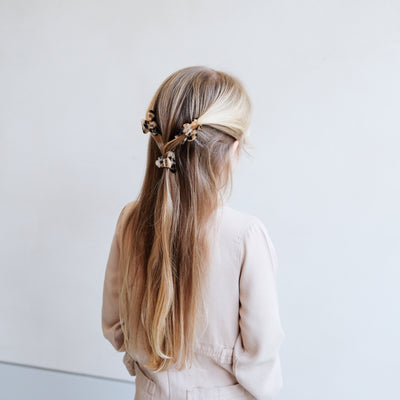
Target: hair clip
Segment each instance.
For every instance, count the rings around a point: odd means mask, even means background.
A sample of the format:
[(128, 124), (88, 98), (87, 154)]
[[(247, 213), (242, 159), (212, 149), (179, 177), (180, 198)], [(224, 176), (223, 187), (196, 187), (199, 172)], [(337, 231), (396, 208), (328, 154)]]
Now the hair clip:
[(153, 110), (148, 110), (146, 114), (146, 119), (142, 119), (142, 129), (145, 134), (149, 132), (153, 135), (155, 136), (159, 134), (160, 134), (159, 128), (156, 121), (155, 120), (155, 111)]
[(168, 150), (166, 157), (160, 156), (159, 156), (155, 162), (156, 166), (160, 168), (169, 168), (174, 174), (176, 171), (175, 155), (174, 151), (170, 150), (169, 152)]
[(178, 135), (175, 135), (175, 138), (180, 136), (185, 133), (185, 138), (183, 142), (182, 143), (186, 141), (192, 141), (196, 139), (198, 130), (201, 129), (201, 124), (198, 123), (198, 119), (194, 119), (191, 123), (186, 123), (182, 126)]

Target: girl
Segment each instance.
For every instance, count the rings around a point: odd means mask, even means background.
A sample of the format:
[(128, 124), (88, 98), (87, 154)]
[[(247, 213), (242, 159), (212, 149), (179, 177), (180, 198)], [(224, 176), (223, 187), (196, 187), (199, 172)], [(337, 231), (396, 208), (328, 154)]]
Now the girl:
[(118, 218), (105, 273), (102, 312), (102, 331), (117, 351), (124, 352), (123, 362), (131, 375), (136, 376), (135, 400), (150, 399), (208, 399), (271, 399), (281, 390), (282, 382), (279, 349), (285, 335), (280, 322), (276, 284), (277, 256), (266, 228), (258, 217), (229, 207), (226, 203), (232, 192), (232, 174), (241, 152), (246, 146), (252, 110), (251, 102), (242, 82), (227, 73), (202, 66), (182, 68), (168, 76), (157, 90), (142, 121), (142, 132), (150, 135), (144, 181), (138, 198), (124, 206)]

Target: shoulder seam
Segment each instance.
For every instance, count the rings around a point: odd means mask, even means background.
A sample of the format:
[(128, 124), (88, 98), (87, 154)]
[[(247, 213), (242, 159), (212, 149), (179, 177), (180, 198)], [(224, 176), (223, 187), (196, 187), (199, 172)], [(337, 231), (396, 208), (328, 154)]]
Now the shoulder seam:
[(237, 236), (236, 241), (238, 248), (238, 262), (240, 263), (242, 262), (243, 252), (243, 241), (245, 233), (249, 230), (251, 226), (259, 220), (256, 216), (252, 215), (249, 219), (240, 230)]

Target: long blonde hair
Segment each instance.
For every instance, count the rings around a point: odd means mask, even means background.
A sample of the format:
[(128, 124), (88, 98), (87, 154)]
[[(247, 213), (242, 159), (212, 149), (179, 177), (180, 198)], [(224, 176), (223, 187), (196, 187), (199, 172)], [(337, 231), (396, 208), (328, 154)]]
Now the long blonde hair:
[[(228, 187), (230, 196), (232, 189), (232, 145), (235, 140), (239, 141), (237, 153), (247, 145), (247, 134), (251, 119), (252, 107), (250, 99), (240, 80), (227, 73), (202, 66), (194, 66), (181, 69), (173, 73), (164, 80), (153, 97), (148, 108), (155, 111), (155, 120), (160, 129), (164, 145), (161, 150), (153, 138), (149, 137), (146, 172), (140, 194), (126, 217), (121, 232), (121, 289), (119, 303), (125, 349), (132, 349), (133, 354), (140, 345), (137, 340), (140, 328), (145, 339), (144, 345), (149, 358), (146, 368), (161, 372), (176, 363), (178, 369), (186, 368), (186, 361), (192, 361), (194, 354), (194, 344), (198, 326), (197, 316), (201, 313), (203, 283), (206, 278), (210, 259), (209, 224), (211, 217), (223, 202)], [(202, 126), (195, 141), (182, 142), (184, 135), (174, 138), (184, 123), (190, 123), (195, 117)], [(172, 173), (168, 168), (159, 168), (154, 164), (160, 153), (164, 155), (176, 146), (176, 174)]]

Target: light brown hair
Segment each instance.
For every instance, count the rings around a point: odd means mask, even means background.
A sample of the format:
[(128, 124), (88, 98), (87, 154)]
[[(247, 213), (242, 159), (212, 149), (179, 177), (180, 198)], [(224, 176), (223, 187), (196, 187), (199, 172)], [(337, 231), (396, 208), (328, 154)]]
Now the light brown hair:
[[(241, 81), (230, 74), (203, 66), (193, 66), (180, 69), (166, 78), (155, 93), (147, 110), (155, 110), (155, 119), (160, 130), (164, 145), (163, 155), (176, 146), (176, 174), (172, 173), (168, 168), (158, 168), (154, 163), (161, 151), (153, 138), (149, 137), (147, 163), (143, 185), (134, 206), (125, 217), (121, 235), (120, 265), (122, 282), (119, 303), (125, 347), (134, 353), (138, 346), (138, 332), (142, 331), (149, 360), (146, 367), (156, 371), (164, 371), (175, 362), (178, 369), (186, 368), (186, 361), (192, 361), (194, 354), (194, 343), (199, 325), (200, 315), (205, 315), (202, 293), (202, 286), (206, 278), (210, 256), (209, 233), (213, 214), (223, 202), (228, 187), (230, 196), (232, 189), (232, 145), (237, 139), (239, 143), (236, 155), (247, 145), (247, 134), (251, 119), (252, 107), (250, 99)], [(201, 125), (195, 141), (182, 143), (184, 134), (175, 138), (184, 123), (189, 123), (196, 117)]]

